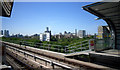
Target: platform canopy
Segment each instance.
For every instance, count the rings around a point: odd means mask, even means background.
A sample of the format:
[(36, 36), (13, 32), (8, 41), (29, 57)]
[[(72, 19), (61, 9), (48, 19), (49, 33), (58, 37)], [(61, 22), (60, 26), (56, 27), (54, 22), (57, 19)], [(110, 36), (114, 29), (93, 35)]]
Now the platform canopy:
[(116, 2), (99, 2), (84, 6), (83, 5), (83, 9), (99, 17), (95, 19), (97, 20), (100, 19), (101, 19), (105, 20), (110, 28), (111, 31), (113, 36), (112, 36), (114, 40), (115, 44), (115, 48), (119, 49), (118, 48), (120, 49), (120, 1)]
[(0, 16), (9, 17), (11, 16), (11, 13), (13, 4), (13, 0), (0, 0)]

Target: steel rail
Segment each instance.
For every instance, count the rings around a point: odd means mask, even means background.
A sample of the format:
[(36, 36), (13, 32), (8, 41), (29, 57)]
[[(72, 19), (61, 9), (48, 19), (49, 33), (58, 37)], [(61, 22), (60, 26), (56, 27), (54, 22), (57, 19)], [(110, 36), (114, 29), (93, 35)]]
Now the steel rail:
[(7, 45), (6, 46), (6, 47), (12, 49), (16, 51), (18, 51), (22, 53), (24, 53), (24, 55), (28, 55), (40, 60), (42, 60), (49, 63), (63, 68), (67, 69), (72, 70), (73, 68), (59, 63), (52, 61), (42, 57), (35, 55), (29, 53), (16, 48), (11, 47)]

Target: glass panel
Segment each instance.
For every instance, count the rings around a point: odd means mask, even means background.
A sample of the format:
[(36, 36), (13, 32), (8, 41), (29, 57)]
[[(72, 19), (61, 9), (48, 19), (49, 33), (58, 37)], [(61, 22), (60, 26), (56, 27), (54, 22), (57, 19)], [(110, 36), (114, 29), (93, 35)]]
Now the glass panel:
[(96, 43), (96, 47), (95, 45), (96, 51), (101, 51), (110, 49), (114, 49), (115, 46), (113, 33), (110, 31), (108, 26), (99, 26), (98, 29), (98, 35), (96, 39), (95, 38)]

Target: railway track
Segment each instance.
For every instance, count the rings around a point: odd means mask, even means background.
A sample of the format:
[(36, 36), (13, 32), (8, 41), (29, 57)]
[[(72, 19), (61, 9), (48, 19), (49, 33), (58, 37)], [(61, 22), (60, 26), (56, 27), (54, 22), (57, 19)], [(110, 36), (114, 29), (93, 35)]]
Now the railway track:
[[(58, 64), (62, 65), (57, 67), (60, 68), (58, 67), (65, 68), (60, 66), (64, 65), (67, 66), (69, 69), (69, 67), (73, 69), (91, 70), (92, 68), (92, 70), (99, 69), (109, 69), (109, 68), (104, 66), (98, 65), (92, 63), (88, 63), (81, 61), (76, 60), (64, 57), (64, 55), (60, 54), (52, 53), (48, 51), (47, 52), (40, 49), (28, 47), (21, 46), (16, 44), (13, 44), (5, 42), (3, 43), (14, 48), (21, 50), (25, 52), (27, 52), (33, 55), (35, 55), (30, 58), (34, 60), (36, 60), (32, 57), (36, 56), (49, 60), (56, 63), (60, 63)], [(47, 62), (47, 64), (50, 64), (50, 62)]]
[[(25, 69), (19, 67), (18, 69), (18, 67), (14, 67), (14, 70), (41, 70), (42, 69), (43, 70), (47, 70), (48, 67), (40, 64), (40, 63), (34, 61), (28, 58), (26, 58), (23, 56), (13, 52), (14, 51), (8, 50), (7, 51), (7, 55), (9, 55), (10, 56), (18, 62), (17, 65), (19, 64), (25, 67)], [(45, 69), (45, 68), (46, 68), (47, 69)]]
[(29, 52), (15, 48), (7, 45), (7, 51), (14, 53), (18, 55), (20, 55), (24, 57), (28, 58), (41, 64), (47, 66), (47, 67), (52, 69), (56, 68), (60, 68), (70, 70), (75, 69), (79, 69), (79, 68), (74, 66), (63, 63), (61, 63), (55, 60), (44, 56), (40, 56), (40, 55)]
[(22, 69), (27, 70), (25, 66), (20, 64), (20, 62), (19, 62), (15, 59), (9, 55), (7, 53), (6, 55), (6, 60), (9, 65), (11, 65), (14, 70), (19, 69), (20, 70), (24, 70)]

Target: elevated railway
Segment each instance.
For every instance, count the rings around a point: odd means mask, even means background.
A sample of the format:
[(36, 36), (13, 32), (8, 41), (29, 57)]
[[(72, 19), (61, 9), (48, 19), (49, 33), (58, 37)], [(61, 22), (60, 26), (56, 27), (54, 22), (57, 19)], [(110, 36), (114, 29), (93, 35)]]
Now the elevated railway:
[[(26, 46), (19, 46), (21, 45), (5, 42), (1, 42), (6, 45), (7, 52), (9, 55), (14, 54), (13, 56), (13, 58), (15, 54), (16, 56), (20, 55), (23, 56), (24, 59), (29, 57), (29, 59), (35, 62), (41, 63), (39, 62), (45, 63), (40, 65), (39, 66), (39, 67), (43, 67), (47, 68), (45, 67), (46, 65), (48, 68), (52, 68), (52, 69), (57, 68), (68, 69), (70, 70), (75, 69), (79, 69), (77, 70), (82, 69), (88, 70), (91, 69), (89, 70), (93, 69), (91, 70), (98, 69), (109, 69), (111, 68), (100, 65), (95, 64), (87, 62), (80, 61), (73, 59), (67, 58), (66, 59), (65, 54), (53, 52), (39, 49), (30, 47), (28, 46), (24, 47)], [(45, 65), (43, 66), (41, 65)], [(10, 53), (11, 52), (13, 53)]]

